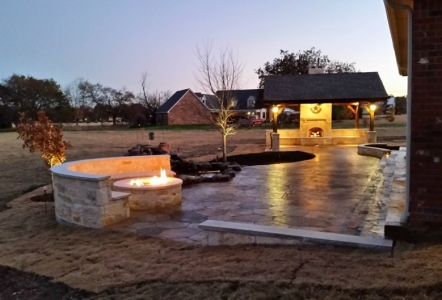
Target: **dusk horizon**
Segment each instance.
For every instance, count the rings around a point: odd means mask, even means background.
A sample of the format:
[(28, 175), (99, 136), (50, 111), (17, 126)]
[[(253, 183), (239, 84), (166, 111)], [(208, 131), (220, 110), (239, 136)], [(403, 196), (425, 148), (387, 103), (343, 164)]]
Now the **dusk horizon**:
[(333, 5), (326, 1), (311, 1), (277, 1), (277, 4), (264, 1), (245, 2), (213, 1), (202, 3), (197, 1), (141, 2), (91, 2), (82, 1), (74, 2), (44, 1), (37, 3), (30, 1), (6, 1), (1, 13), (0, 26), (6, 30), (0, 31), (1, 43), (4, 53), (0, 59), (0, 80), (6, 79), (14, 74), (27, 75), (40, 79), (52, 78), (64, 88), (76, 79), (81, 78), (118, 89), (124, 87), (137, 94), (141, 89), (141, 76), (146, 71), (148, 75), (147, 81), (151, 91), (175, 91), (190, 88), (198, 93), (201, 89), (194, 77), (198, 66), (196, 48), (211, 40), (215, 52), (224, 47), (230, 47), (244, 66), (243, 79), (240, 85), (245, 89), (257, 88), (259, 80), (256, 70), (279, 56), (280, 49), (295, 52), (308, 50), (314, 47), (332, 60), (354, 63), (357, 72), (378, 72), (388, 93), (397, 96), (406, 95), (406, 78), (398, 74), (383, 2), (342, 1)]

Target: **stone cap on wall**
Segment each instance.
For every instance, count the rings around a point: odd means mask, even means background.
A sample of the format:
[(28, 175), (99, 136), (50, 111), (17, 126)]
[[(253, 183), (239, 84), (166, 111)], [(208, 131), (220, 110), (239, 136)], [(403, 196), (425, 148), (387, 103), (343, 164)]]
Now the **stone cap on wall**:
[(85, 172), (75, 171), (75, 166), (89, 164), (93, 165), (94, 164), (105, 164), (109, 167), (110, 163), (121, 162), (128, 162), (126, 161), (134, 162), (146, 160), (162, 159), (166, 159), (169, 163), (168, 168), (164, 168), (170, 172), (170, 155), (153, 155), (151, 156), (136, 156), (114, 157), (91, 159), (80, 160), (76, 161), (68, 162), (52, 167), (50, 170), (53, 174), (64, 177), (82, 179), (93, 181), (100, 181), (110, 179), (112, 175), (119, 173), (127, 173), (125, 172), (118, 172), (118, 170), (114, 170), (113, 172), (107, 172), (107, 174), (96, 174), (89, 172)]

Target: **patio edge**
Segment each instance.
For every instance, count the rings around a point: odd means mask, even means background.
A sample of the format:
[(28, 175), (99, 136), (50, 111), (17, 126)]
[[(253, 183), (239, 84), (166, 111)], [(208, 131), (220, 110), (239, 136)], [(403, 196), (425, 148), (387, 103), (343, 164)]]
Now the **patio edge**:
[(332, 233), (280, 227), (243, 223), (208, 220), (199, 225), (199, 228), (208, 232), (207, 239), (202, 241), (203, 245), (215, 246), (222, 245), (255, 244), (306, 244), (323, 244), (347, 247), (376, 249), (391, 250), (394, 241), (378, 237), (366, 237)]

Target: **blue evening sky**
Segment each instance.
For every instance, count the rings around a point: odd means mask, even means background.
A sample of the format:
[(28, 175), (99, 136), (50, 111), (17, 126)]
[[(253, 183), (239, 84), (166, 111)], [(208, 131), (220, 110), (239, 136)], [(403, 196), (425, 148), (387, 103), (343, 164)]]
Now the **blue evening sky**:
[(140, 91), (140, 79), (143, 72), (147, 71), (151, 90), (169, 90), (174, 91), (190, 87), (196, 91), (200, 90), (195, 78), (197, 64), (196, 47), (209, 39), (213, 42), (214, 50), (229, 45), (245, 65), (242, 86), (246, 88), (257, 88), (258, 80), (254, 70), (278, 56), (281, 49), (297, 52), (315, 47), (332, 59), (356, 63), (356, 68), (362, 72), (378, 71), (388, 92), (397, 96), (406, 94), (406, 77), (401, 77), (398, 73), (384, 6), (382, 0), (235, 0), (69, 0), (2, 0), (0, 11), (0, 79), (6, 78), (14, 73), (33, 76), (39, 78), (54, 78), (62, 87), (79, 77), (116, 88), (126, 87), (136, 93)]

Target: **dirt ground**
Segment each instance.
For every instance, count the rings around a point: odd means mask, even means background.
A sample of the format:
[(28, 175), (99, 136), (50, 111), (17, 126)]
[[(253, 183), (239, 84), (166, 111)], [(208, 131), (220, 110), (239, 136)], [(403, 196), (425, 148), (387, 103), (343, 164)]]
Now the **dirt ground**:
[[(398, 243), (393, 258), (389, 252), (383, 252), (313, 245), (273, 246), (202, 247), (175, 242), (106, 231), (59, 226), (54, 219), (53, 204), (49, 204), (45, 213), (45, 203), (30, 202), (29, 197), (42, 193), (41, 188), (17, 197), (28, 189), (50, 183), (50, 177), (39, 156), (24, 151), (14, 133), (0, 134), (0, 179), (3, 183), (1, 193), (3, 203), (15, 197), (0, 214), (0, 265), (14, 268), (0, 267), (0, 299), (80, 299), (84, 298), (101, 299), (442, 299), (442, 245), (415, 245)], [(66, 132), (65, 137), (76, 147), (68, 152), (68, 160), (116, 155), (121, 155), (134, 144), (148, 142), (134, 131)], [(219, 134), (213, 131), (166, 131), (157, 133), (155, 142), (166, 141), (183, 157), (193, 157), (212, 158), (217, 155), (220, 144)], [(237, 155), (246, 152), (261, 152), (265, 146), (262, 130), (243, 130), (230, 138), (230, 152)]]
[(29, 197), (42, 192), (35, 191), (20, 197), (9, 203), (10, 208), (0, 213), (0, 265), (49, 277), (55, 282), (59, 282), (94, 293), (98, 299), (273, 299), (278, 298), (293, 299), (289, 295), (306, 295), (298, 299), (366, 299), (394, 299), (441, 299), (442, 245), (422, 245), (398, 244), (392, 258), (389, 252), (384, 252), (312, 245), (278, 246), (202, 247), (170, 241), (106, 231), (61, 226), (56, 223), (52, 204), (49, 204), (47, 214), (44, 203), (29, 202)]

